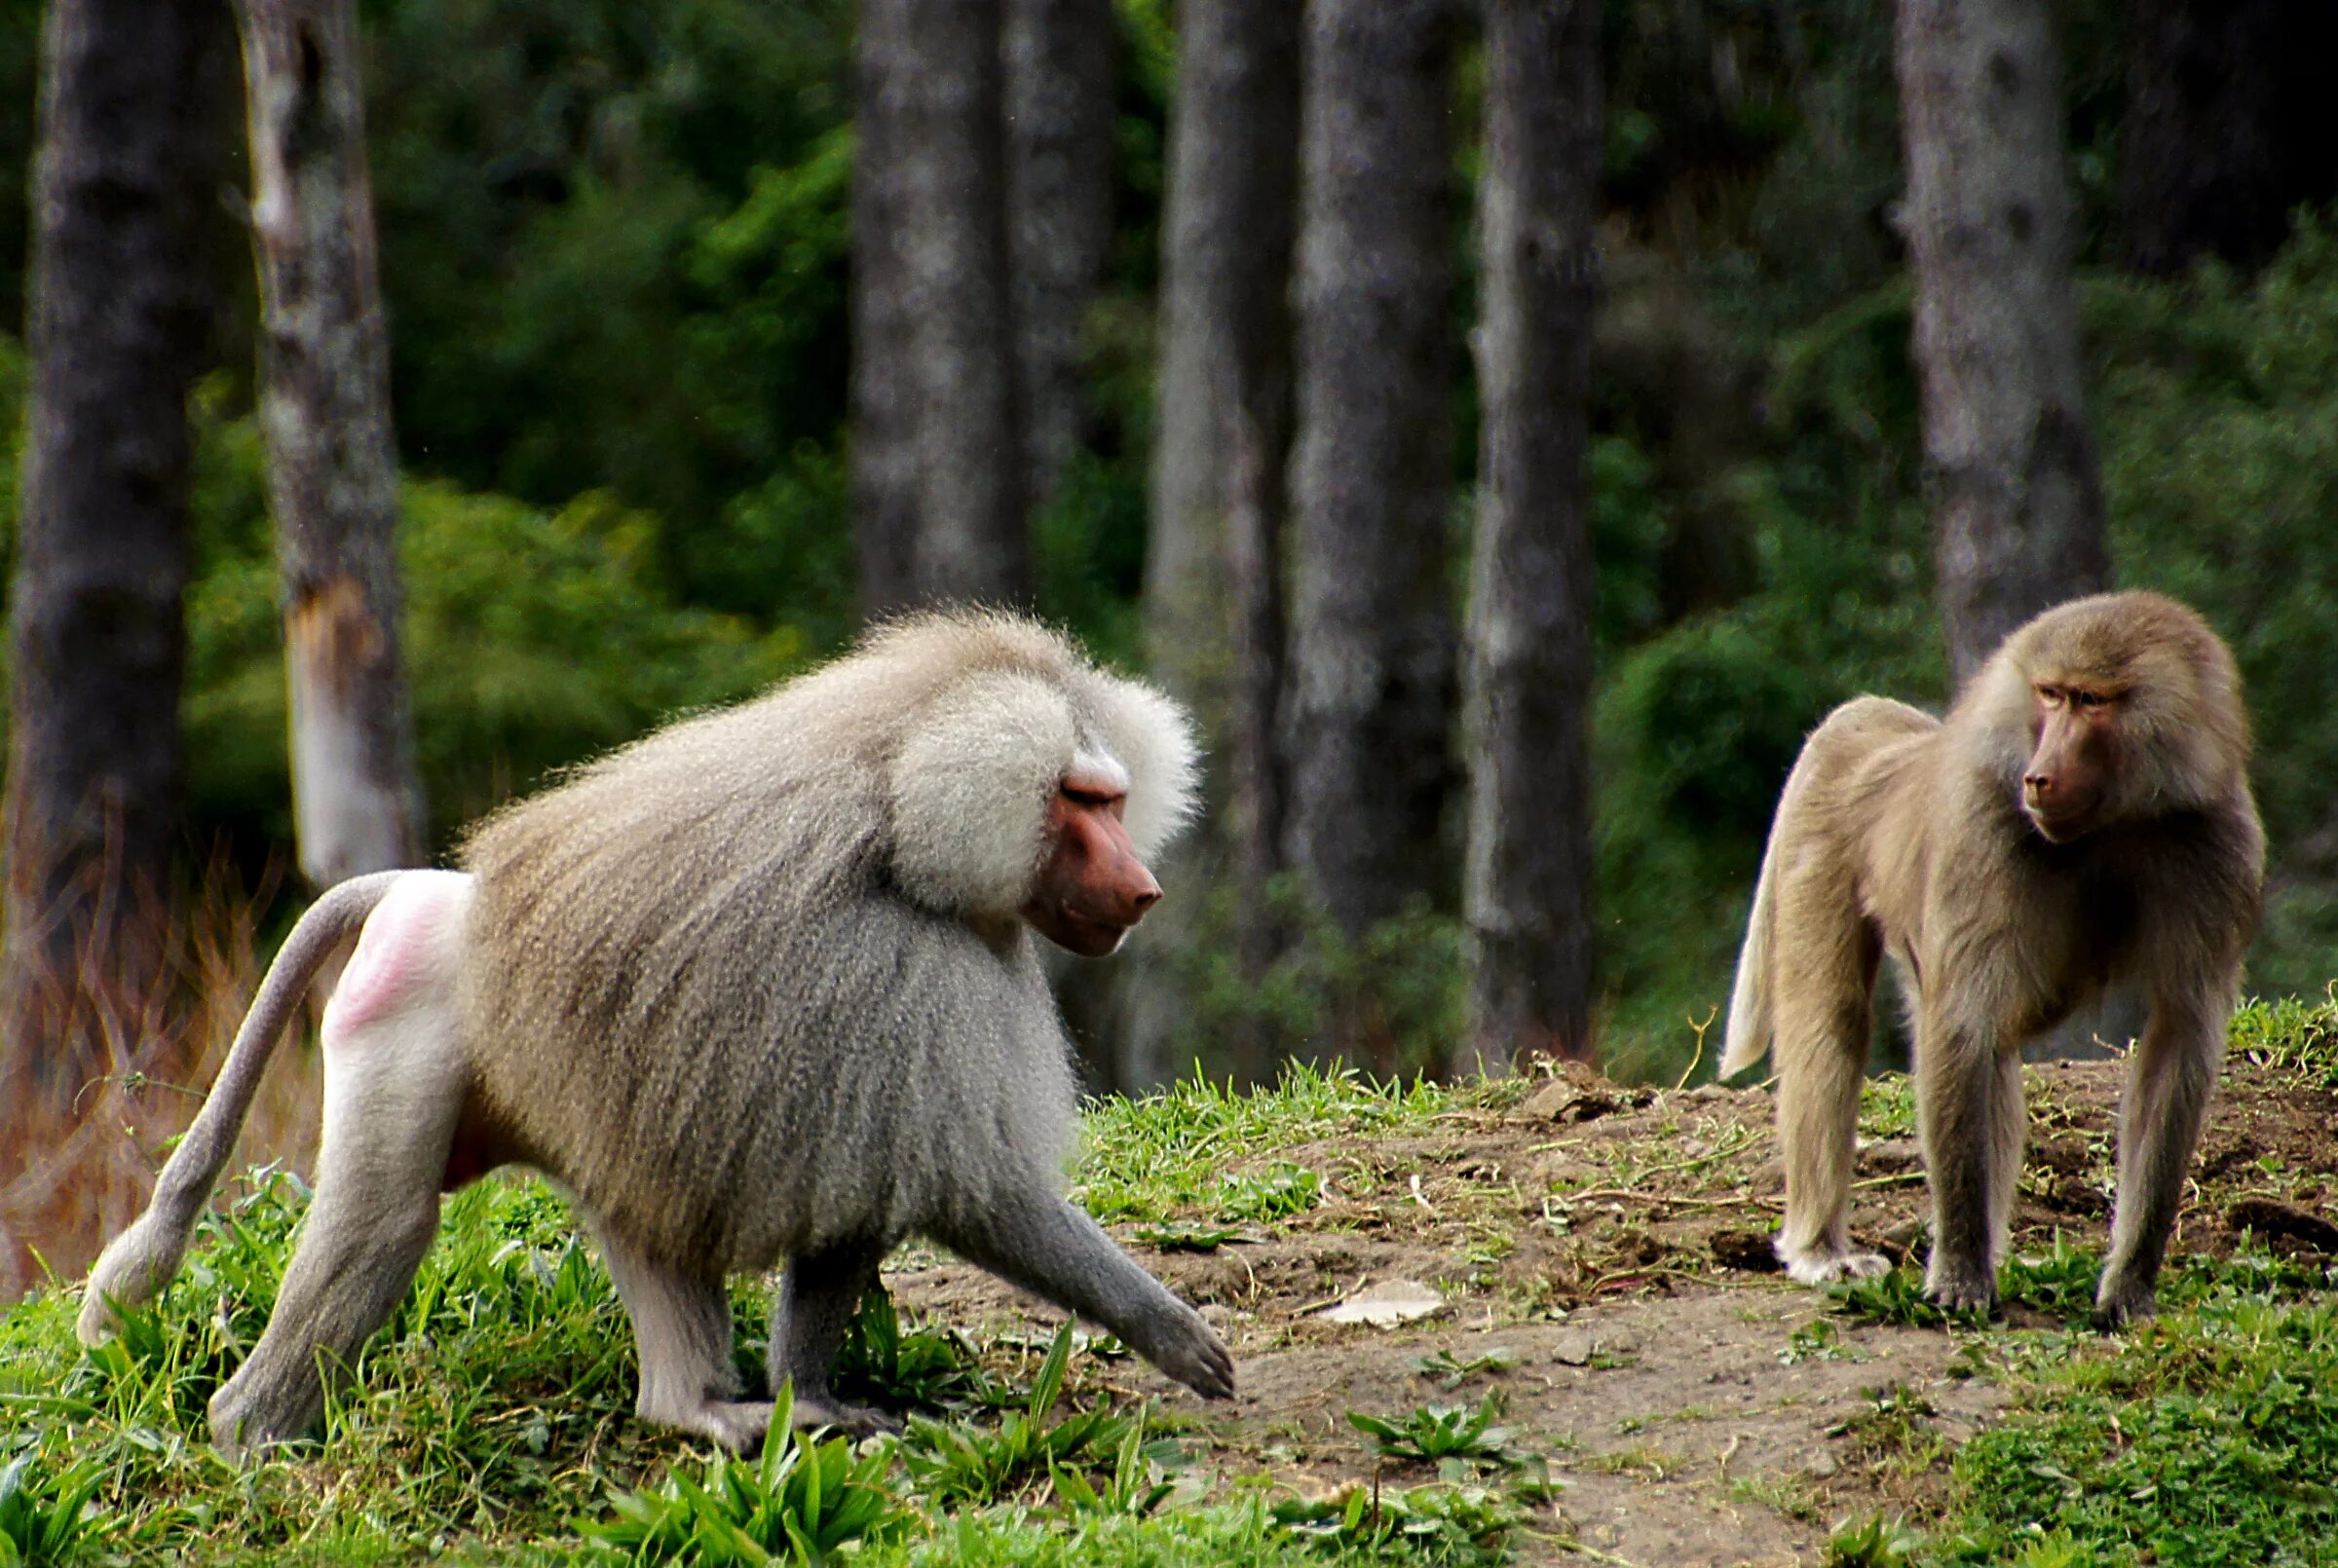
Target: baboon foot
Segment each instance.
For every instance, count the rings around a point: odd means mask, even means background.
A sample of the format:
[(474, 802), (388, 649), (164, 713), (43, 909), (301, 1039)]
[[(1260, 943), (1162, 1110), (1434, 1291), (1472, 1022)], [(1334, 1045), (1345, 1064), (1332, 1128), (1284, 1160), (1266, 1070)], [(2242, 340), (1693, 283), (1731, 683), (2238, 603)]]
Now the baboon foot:
[(792, 1426), (799, 1431), (830, 1428), (852, 1439), (883, 1434), (897, 1435), (903, 1430), (900, 1421), (888, 1413), (876, 1407), (854, 1404), (828, 1398), (798, 1395), (793, 1405)]
[(1925, 1298), (1948, 1311), (1986, 1313), (1995, 1306), (1996, 1294), (1994, 1273), (1984, 1265), (1946, 1262), (1936, 1253), (1928, 1269)]
[(231, 1462), (239, 1464), (260, 1447), (307, 1437), (321, 1416), (321, 1393), (299, 1388), (268, 1389), (251, 1377), (240, 1374), (216, 1392), (207, 1405), (207, 1422), (214, 1449)]
[(1808, 1285), (1821, 1286), (1847, 1280), (1873, 1278), (1888, 1272), (1891, 1265), (1887, 1259), (1877, 1253), (1854, 1251), (1845, 1246), (1831, 1245), (1791, 1248), (1782, 1238), (1773, 1249), (1790, 1279)]
[(750, 1454), (761, 1447), (774, 1408), (770, 1401), (733, 1401), (708, 1400), (687, 1410), (638, 1411), (642, 1419), (705, 1437), (733, 1453)]
[(2152, 1287), (2128, 1280), (2117, 1280), (2106, 1274), (2098, 1292), (2097, 1301), (2092, 1317), (2093, 1325), (2103, 1331), (2113, 1331), (2157, 1316), (2156, 1294)]

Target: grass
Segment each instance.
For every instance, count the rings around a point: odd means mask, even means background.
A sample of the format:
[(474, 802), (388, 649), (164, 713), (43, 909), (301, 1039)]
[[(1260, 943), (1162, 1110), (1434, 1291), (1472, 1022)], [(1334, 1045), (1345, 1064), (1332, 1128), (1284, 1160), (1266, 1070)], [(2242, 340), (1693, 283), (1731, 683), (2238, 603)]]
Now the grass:
[[(329, 1412), (323, 1437), (236, 1470), (208, 1450), (204, 1407), (262, 1326), (308, 1195), (293, 1172), (265, 1167), (233, 1183), (167, 1298), (94, 1354), (71, 1340), (74, 1290), (48, 1288), (0, 1314), (0, 1563), (394, 1563), (434, 1555), (478, 1564), (848, 1560), (862, 1564), (1490, 1563), (1566, 1546), (1563, 1500), (1545, 1493), (1547, 1433), (1511, 1444), (1487, 1384), (1531, 1400), (1537, 1372), (1483, 1340), (1406, 1344), (1391, 1366), (1468, 1395), (1458, 1406), (1377, 1404), (1338, 1483), (1313, 1435), (1284, 1460), (1204, 1418), (1172, 1420), (1114, 1391), (1127, 1363), (1068, 1334), (980, 1336), (867, 1302), (838, 1370), (848, 1396), (917, 1412), (903, 1440), (791, 1439), (741, 1462), (634, 1422), (632, 1337), (605, 1275), (560, 1200), (540, 1183), (492, 1179), (452, 1198), (417, 1283)], [(2327, 1261), (2275, 1255), (2244, 1237), (2224, 1256), (2179, 1248), (2155, 1325), (2109, 1338), (2082, 1327), (2099, 1266), (2100, 1224), (2078, 1221), (2069, 1238), (2031, 1230), (2002, 1281), (2015, 1319), (1942, 1324), (1908, 1269), (1843, 1290), (1839, 1311), (1793, 1329), (1777, 1362), (1876, 1361), (1874, 1393), (1826, 1441), (1848, 1462), (1836, 1482), (1714, 1465), (1692, 1411), (1655, 1411), (1670, 1444), (1568, 1455), (1550, 1469), (1716, 1490), (1800, 1520), (1836, 1562), (2338, 1566), (2338, 1310)], [(1344, 1287), (1377, 1227), (1464, 1270), (1467, 1253), (1568, 1261), (1585, 1283), (1620, 1278), (1609, 1258), (1660, 1190), (1689, 1214), (1739, 1223), (1750, 1169), (1767, 1150), (1710, 1100), (1668, 1103), (1628, 1139), (1556, 1123), (1497, 1173), (1470, 1139), (1532, 1090), (1526, 1082), (1460, 1090), (1298, 1069), (1276, 1090), (1244, 1097), (1199, 1081), (1092, 1108), (1076, 1190), (1098, 1214), (1190, 1251), (1305, 1233), (1346, 1250), (1333, 1279), (1305, 1261), (1274, 1288), (1290, 1301)], [(2254, 1084), (2308, 1098), (2338, 1090), (2338, 1006), (2254, 1004), (2235, 1021), (2234, 1056)], [(1950, 1371), (2002, 1385), (1998, 1413), (1949, 1429), (1940, 1387), (1894, 1386), (1887, 1340), (1871, 1324), (1946, 1327), (1963, 1347)], [(2319, 1202), (2318, 1156), (2284, 1144), (2203, 1190), (2259, 1192), (2281, 1154), (2280, 1192)], [(740, 1281), (733, 1291), (742, 1373), (757, 1380), (771, 1282)], [(1865, 1136), (1883, 1137), (1910, 1114), (1904, 1079), (1870, 1087)], [(1571, 1225), (1545, 1222), (1546, 1193), (1574, 1194)], [(1584, 1371), (1662, 1353), (1654, 1340), (1628, 1356), (1594, 1355)]]
[[(454, 1196), (414, 1287), (329, 1409), (321, 1440), (281, 1447), (239, 1471), (207, 1447), (205, 1405), (263, 1328), (309, 1191), (293, 1172), (264, 1166), (236, 1180), (202, 1227), (179, 1281), (112, 1344), (85, 1354), (71, 1339), (74, 1291), (46, 1288), (0, 1315), (0, 1564), (82, 1561), (138, 1564), (374, 1563), (436, 1554), (477, 1563), (823, 1561), (849, 1539), (855, 1563), (1163, 1564), (1206, 1561), (1465, 1563), (1495, 1560), (1517, 1515), (1500, 1494), (1438, 1484), (1388, 1489), (1352, 1513), (1195, 1471), (1166, 1426), (1093, 1390), (1097, 1367), (1059, 1333), (1033, 1374), (1021, 1348), (899, 1319), (882, 1294), (866, 1303), (839, 1364), (842, 1388), (918, 1411), (905, 1437), (848, 1447), (836, 1439), (773, 1443), (759, 1460), (732, 1461), (632, 1421), (632, 1337), (612, 1288), (562, 1202), (541, 1183), (494, 1178)], [(1141, 1102), (1108, 1101), (1089, 1119), (1088, 1202), (1108, 1213), (1269, 1225), (1319, 1201), (1318, 1173), (1287, 1159), (1227, 1171), (1244, 1148), (1289, 1149), (1311, 1139), (1423, 1126), (1449, 1103), (1447, 1091), (1298, 1070), (1278, 1090), (1240, 1098), (1193, 1081)], [(743, 1282), (734, 1290), (743, 1374), (758, 1379), (769, 1282)]]

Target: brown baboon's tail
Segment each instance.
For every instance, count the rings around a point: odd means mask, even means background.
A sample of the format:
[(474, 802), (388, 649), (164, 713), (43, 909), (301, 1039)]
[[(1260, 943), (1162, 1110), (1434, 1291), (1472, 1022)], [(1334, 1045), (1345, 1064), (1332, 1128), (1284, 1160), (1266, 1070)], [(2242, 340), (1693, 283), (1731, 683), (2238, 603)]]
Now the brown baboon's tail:
[(117, 1311), (148, 1302), (175, 1276), (198, 1217), (234, 1148), (273, 1050), (320, 967), (348, 939), (356, 934), (403, 872), (390, 871), (352, 878), (329, 889), (302, 915), (268, 970), (208, 1098), (159, 1176), (147, 1211), (106, 1248), (92, 1270), (76, 1330), (84, 1344), (99, 1344), (118, 1328)]

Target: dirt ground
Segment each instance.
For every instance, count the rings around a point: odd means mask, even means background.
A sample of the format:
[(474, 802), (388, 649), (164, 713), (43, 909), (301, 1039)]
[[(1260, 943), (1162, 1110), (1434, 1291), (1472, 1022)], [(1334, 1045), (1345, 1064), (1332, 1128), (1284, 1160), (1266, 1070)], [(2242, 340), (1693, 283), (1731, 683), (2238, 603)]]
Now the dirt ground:
[[(2003, 1400), (1968, 1332), (1860, 1324), (1831, 1313), (1828, 1297), (1770, 1273), (1767, 1245), (1782, 1187), (1765, 1090), (1632, 1090), (1568, 1072), (1519, 1088), (1505, 1107), (1447, 1114), (1430, 1134), (1263, 1150), (1230, 1171), (1296, 1162), (1324, 1182), (1318, 1206), (1205, 1251), (1161, 1250), (1159, 1227), (1113, 1226), (1117, 1239), (1220, 1325), (1235, 1350), (1241, 1393), (1231, 1409), (1207, 1407), (1133, 1360), (1112, 1363), (1112, 1385), (1189, 1418), (1198, 1467), (1228, 1478), (1264, 1473), (1306, 1491), (1433, 1479), (1432, 1467), (1380, 1462), (1348, 1411), (1397, 1418), (1424, 1404), (1470, 1404), (1497, 1390), (1515, 1452), (1544, 1456), (1563, 1488), (1520, 1551), (1525, 1561), (1597, 1560), (1640, 1565), (1818, 1562), (1833, 1526), (1882, 1511), (1921, 1519), (1944, 1499), (1954, 1448), (1999, 1415)], [(2338, 1251), (2338, 1229), (2320, 1218), (2338, 1158), (2338, 1094), (2228, 1084), (2214, 1106), (2175, 1250), (2223, 1254), (2247, 1225), (2278, 1251)], [(2120, 1063), (2061, 1063), (2029, 1068), (2031, 1132), (2014, 1247), (2022, 1255), (2067, 1241), (2099, 1249), (2108, 1215)], [(1902, 1087), (1872, 1099), (1859, 1163), (1855, 1233), (1888, 1254), (1918, 1247), (1925, 1193)], [(902, 1308), (972, 1329), (1033, 1332), (1052, 1312), (962, 1265), (913, 1251), (889, 1264), (886, 1279)], [(1443, 1303), (1428, 1317), (1388, 1328), (1327, 1322), (1326, 1308), (1390, 1281), (1429, 1286)], [(1499, 1347), (1515, 1360), (1447, 1389), (1414, 1363), (1440, 1351), (1464, 1363)], [(2013, 1326), (2049, 1326), (2017, 1307)]]

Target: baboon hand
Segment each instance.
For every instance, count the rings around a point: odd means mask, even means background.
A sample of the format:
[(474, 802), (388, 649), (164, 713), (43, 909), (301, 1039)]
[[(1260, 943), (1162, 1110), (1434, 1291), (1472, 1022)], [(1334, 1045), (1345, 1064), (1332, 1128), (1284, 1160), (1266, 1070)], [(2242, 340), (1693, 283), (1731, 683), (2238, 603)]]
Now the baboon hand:
[(1205, 1398), (1223, 1400), (1234, 1395), (1233, 1363), (1229, 1351), (1199, 1314), (1179, 1302), (1179, 1313), (1149, 1336), (1152, 1342), (1135, 1347), (1156, 1367)]

